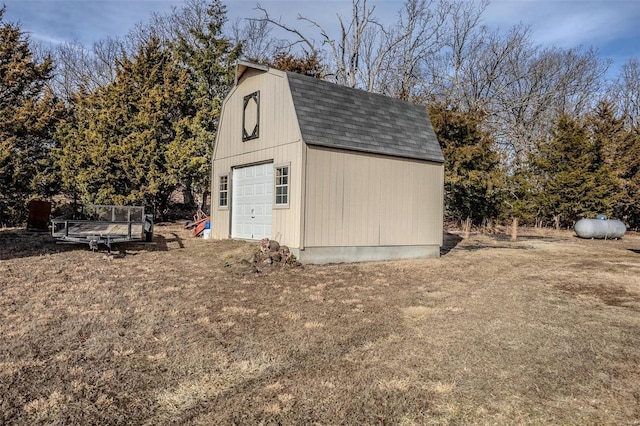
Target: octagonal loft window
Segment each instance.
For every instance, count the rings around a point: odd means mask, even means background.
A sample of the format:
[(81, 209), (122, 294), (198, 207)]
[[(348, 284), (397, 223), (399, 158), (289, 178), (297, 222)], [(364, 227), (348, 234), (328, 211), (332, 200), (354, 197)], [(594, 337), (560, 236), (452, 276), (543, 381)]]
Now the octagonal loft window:
[(244, 97), (243, 104), (243, 141), (255, 139), (259, 137), (259, 90)]

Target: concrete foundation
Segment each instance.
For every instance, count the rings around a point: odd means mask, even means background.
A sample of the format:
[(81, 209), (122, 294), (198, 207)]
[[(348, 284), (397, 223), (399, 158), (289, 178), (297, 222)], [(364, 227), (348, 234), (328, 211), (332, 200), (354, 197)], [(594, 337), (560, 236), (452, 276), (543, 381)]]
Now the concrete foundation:
[(422, 245), (418, 246), (362, 246), (340, 247), (308, 247), (303, 250), (295, 249), (291, 249), (292, 253), (296, 256), (301, 263), (308, 264), (349, 263), (355, 262), (378, 261), (405, 259), (426, 258), (438, 258), (440, 255), (440, 247), (437, 245)]

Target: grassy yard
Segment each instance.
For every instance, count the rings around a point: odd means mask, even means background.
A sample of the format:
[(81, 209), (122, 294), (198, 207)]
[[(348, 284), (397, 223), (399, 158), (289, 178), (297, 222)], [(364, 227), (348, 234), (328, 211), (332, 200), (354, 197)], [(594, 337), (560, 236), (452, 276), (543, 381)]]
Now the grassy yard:
[(450, 235), (441, 259), (285, 268), (262, 274), (253, 273), (246, 261), (258, 245), (233, 241), (202, 241), (177, 226), (156, 227), (156, 247), (128, 247), (116, 256), (90, 252), (86, 246), (56, 246), (47, 236), (29, 235), (21, 230), (0, 230), (0, 424), (381, 424), (640, 424), (640, 237), (630, 235), (619, 241), (579, 240), (570, 233), (522, 231), (517, 243), (505, 236), (475, 235), (463, 240)]

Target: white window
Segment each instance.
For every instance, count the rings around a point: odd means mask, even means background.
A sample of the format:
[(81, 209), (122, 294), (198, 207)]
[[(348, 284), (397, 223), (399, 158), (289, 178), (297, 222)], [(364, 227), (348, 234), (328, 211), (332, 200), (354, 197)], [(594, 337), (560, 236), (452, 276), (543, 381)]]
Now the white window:
[(287, 207), (289, 203), (289, 197), (288, 199), (289, 191), (289, 165), (282, 166), (275, 167), (275, 206)]
[(228, 208), (228, 175), (221, 175), (219, 181), (219, 197), (218, 195), (219, 203), (219, 208)]

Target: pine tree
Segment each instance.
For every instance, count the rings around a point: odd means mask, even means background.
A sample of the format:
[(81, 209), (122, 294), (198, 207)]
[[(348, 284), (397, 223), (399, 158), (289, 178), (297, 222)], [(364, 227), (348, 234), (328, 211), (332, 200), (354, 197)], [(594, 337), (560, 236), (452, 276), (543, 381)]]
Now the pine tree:
[(303, 56), (296, 56), (290, 53), (280, 52), (271, 61), (267, 61), (267, 65), (276, 69), (301, 74), (320, 79), (322, 79), (324, 74), (322, 65), (319, 58), (316, 54), (307, 54)]
[(189, 146), (182, 150), (184, 140), (180, 131), (183, 121), (192, 113), (188, 95), (189, 72), (177, 64), (170, 51), (162, 47), (157, 39), (152, 38), (131, 57), (123, 54), (119, 61), (115, 82), (100, 89), (96, 93), (77, 96), (73, 119), (64, 122), (58, 129), (62, 146), (57, 155), (66, 191), (79, 195), (82, 201), (91, 203), (142, 204), (152, 208), (156, 215), (163, 216), (168, 209), (169, 197), (181, 181), (180, 167), (170, 161), (172, 157), (180, 156), (186, 159), (189, 155)]
[(202, 19), (180, 22), (182, 26), (165, 39), (154, 36), (151, 30), (136, 42), (137, 50), (130, 55), (123, 51), (117, 60), (115, 81), (90, 93), (80, 93), (74, 101), (73, 117), (59, 126), (59, 136), (63, 146), (57, 152), (58, 163), (62, 171), (65, 190), (86, 202), (103, 203), (145, 204), (162, 217), (168, 210), (170, 194), (177, 189), (182, 189), (189, 209), (195, 207), (192, 203), (194, 190), (201, 192), (203, 206), (210, 188), (210, 161), (222, 100), (233, 85), (236, 60), (241, 50), (222, 35), (222, 26), (226, 22), (225, 7), (218, 0), (209, 4)]
[(56, 123), (65, 110), (45, 85), (52, 75), (52, 62), (49, 57), (40, 62), (35, 59), (29, 45), (29, 38), (21, 31), (20, 26), (3, 21), (4, 7), (0, 11), (0, 224), (16, 225), (26, 218), (28, 202), (33, 198), (50, 196), (58, 191), (57, 184), (56, 171), (50, 158), (50, 151), (55, 145), (52, 135)]
[(610, 168), (617, 180), (619, 191), (616, 197), (613, 212), (614, 217), (624, 220), (630, 226), (636, 228), (640, 225), (640, 133), (626, 128), (624, 118), (616, 115), (614, 106), (607, 102), (599, 102), (591, 119), (591, 131), (596, 142), (603, 147), (605, 157), (604, 161), (607, 167)]
[(636, 130), (625, 131), (618, 148), (617, 154), (614, 161), (616, 173), (621, 187), (621, 195), (617, 201), (614, 211), (616, 216), (623, 220), (631, 227), (637, 230), (640, 226), (640, 131)]
[(535, 175), (527, 165), (523, 164), (518, 164), (513, 167), (513, 171), (506, 176), (506, 188), (504, 200), (504, 207), (501, 212), (501, 217), (505, 220), (510, 220), (516, 217), (521, 225), (529, 224), (537, 226), (540, 215), (540, 207), (537, 202), (536, 196), (538, 187)]
[(479, 223), (486, 219), (496, 218), (499, 214), (501, 202), (501, 189), (503, 185), (504, 175), (499, 166), (500, 160), (499, 156), (493, 148), (493, 142), (485, 133), (480, 130), (480, 120), (473, 114), (449, 110), (442, 106), (431, 106), (430, 111), (433, 126), (442, 148), (445, 159), (445, 216), (449, 219), (461, 221), (471, 218), (474, 222)]
[[(180, 170), (187, 193), (194, 189), (200, 189), (203, 205), (210, 190), (210, 164), (222, 103), (225, 97), (234, 84), (236, 62), (241, 56), (241, 45), (232, 43), (230, 39), (223, 35), (223, 27), (226, 22), (226, 6), (219, 0), (213, 0), (206, 9), (207, 20), (206, 25), (192, 28), (188, 38), (180, 34), (172, 45), (173, 49), (185, 68), (189, 70), (191, 78), (189, 88), (189, 95), (195, 112), (180, 123), (179, 131), (182, 146), (178, 150), (176, 145), (170, 152), (170, 159)], [(183, 156), (180, 152), (189, 154)]]
[(586, 124), (581, 121), (564, 115), (556, 123), (549, 138), (538, 142), (537, 147), (537, 155), (531, 159), (541, 185), (536, 198), (544, 216), (554, 221), (557, 226), (569, 226), (582, 217), (594, 217), (599, 213), (611, 215), (617, 194), (617, 184), (610, 167), (606, 164), (605, 157), (606, 142), (597, 133), (593, 138)]

